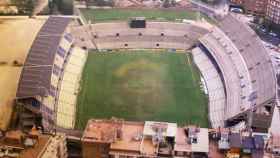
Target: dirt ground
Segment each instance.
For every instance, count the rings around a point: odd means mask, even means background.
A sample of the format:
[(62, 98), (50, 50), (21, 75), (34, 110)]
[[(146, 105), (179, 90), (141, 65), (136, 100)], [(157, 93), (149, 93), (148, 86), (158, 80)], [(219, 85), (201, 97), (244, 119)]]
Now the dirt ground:
[(16, 6), (14, 6), (10, 5), (10, 0), (0, 0), (0, 13), (7, 13), (5, 14), (13, 13), (17, 13), (18, 11)]
[(0, 5), (5, 5), (10, 3), (10, 0), (0, 0)]
[(13, 66), (13, 61), (17, 60), (21, 63), (23, 63), (35, 37), (45, 20), (45, 18), (35, 19), (29, 19), (26, 17), (0, 17), (0, 64), (0, 74), (1, 72), (0, 79), (0, 129), (4, 130), (6, 129), (10, 119), (12, 111), (13, 101), (15, 97), (18, 83), (22, 67), (17, 67)]

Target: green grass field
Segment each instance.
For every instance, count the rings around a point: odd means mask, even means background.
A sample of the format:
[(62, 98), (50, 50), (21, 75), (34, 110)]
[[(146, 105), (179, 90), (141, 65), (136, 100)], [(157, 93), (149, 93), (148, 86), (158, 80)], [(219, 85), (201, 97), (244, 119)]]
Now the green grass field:
[(174, 21), (177, 19), (187, 19), (194, 20), (198, 18), (199, 17), (203, 17), (207, 19), (209, 19), (207, 17), (194, 11), (180, 10), (173, 10), (147, 9), (81, 9), (81, 11), (84, 16), (87, 20), (91, 20), (92, 23), (108, 21), (117, 20), (127, 20), (132, 17), (146, 17), (146, 19), (151, 20), (161, 19), (167, 21)]
[(82, 87), (78, 100), (77, 110), (77, 119), (76, 128), (83, 128), (89, 118), (111, 118), (112, 116), (129, 120), (142, 121), (146, 120), (176, 122), (181, 125), (193, 123), (204, 127), (208, 127), (207, 104), (207, 98), (200, 89), (200, 77), (199, 73), (193, 64), (190, 56), (183, 53), (174, 53), (160, 52), (154, 53), (146, 51), (134, 51), (132, 52), (96, 53), (90, 52), (88, 58), (83, 74)]

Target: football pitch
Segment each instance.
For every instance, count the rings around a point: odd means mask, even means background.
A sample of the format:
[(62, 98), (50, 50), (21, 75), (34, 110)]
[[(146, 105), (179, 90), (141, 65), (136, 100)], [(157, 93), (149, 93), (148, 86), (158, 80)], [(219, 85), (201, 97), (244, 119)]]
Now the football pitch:
[(190, 54), (180, 53), (174, 53), (146, 51), (117, 51), (119, 52), (101, 53), (89, 52), (87, 62), (83, 73), (81, 85), (81, 90), (78, 98), (76, 128), (84, 128), (88, 119), (95, 118), (109, 118), (114, 117), (121, 118), (132, 121), (146, 121), (144, 120), (157, 121), (176, 122), (180, 125), (189, 124), (195, 124), (204, 127), (208, 127), (207, 104), (207, 98), (200, 88), (200, 75), (196, 68), (192, 62)]
[(113, 8), (115, 9), (81, 9), (82, 14), (83, 14), (86, 19), (91, 21), (92, 23), (109, 21), (120, 20), (128, 20), (133, 17), (144, 17), (148, 20), (156, 20), (171, 21), (175, 21), (178, 19), (184, 19), (195, 20), (199, 18), (205, 18), (206, 20), (210, 19), (196, 11), (178, 10), (173, 10), (161, 9), (163, 10), (157, 9), (119, 9)]

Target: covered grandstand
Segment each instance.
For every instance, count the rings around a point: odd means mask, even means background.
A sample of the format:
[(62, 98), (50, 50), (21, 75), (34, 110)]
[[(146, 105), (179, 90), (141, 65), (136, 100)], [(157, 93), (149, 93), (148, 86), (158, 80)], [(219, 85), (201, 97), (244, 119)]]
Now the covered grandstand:
[(275, 85), (275, 77), (274, 72), (270, 58), (257, 35), (245, 24), (240, 22), (236, 16), (228, 15), (219, 23), (219, 27), (215, 27), (212, 31), (200, 39), (200, 42), (207, 51), (214, 59), (222, 73), (225, 88), (226, 100), (224, 120), (227, 120), (227, 124), (236, 123), (242, 120), (246, 120), (249, 111), (253, 109), (255, 111), (259, 106), (266, 105), (270, 105), (274, 102), (276, 86)]
[[(71, 69), (71, 71), (66, 67), (71, 67), (71, 63), (73, 60), (68, 61), (69, 57), (71, 59), (72, 53), (74, 49), (72, 36), (69, 32), (69, 26), (73, 19), (65, 17), (50, 16), (37, 35), (31, 47), (24, 64), (20, 79), (16, 96), (17, 104), (21, 106), (20, 123), (23, 129), (30, 129), (34, 124), (38, 124), (38, 119), (42, 118), (42, 125), (47, 130), (52, 130), (58, 119), (59, 120), (67, 118), (68, 123), (73, 126), (73, 118), (65, 117), (63, 113), (59, 113), (56, 111), (63, 109), (64, 105), (71, 109), (71, 107), (67, 106), (59, 97), (65, 96), (65, 85), (67, 84), (63, 79), (64, 74), (69, 76), (69, 72), (77, 73), (78, 77), (82, 68), (83, 62), (78, 66), (80, 66), (78, 70)], [(69, 127), (63, 122), (61, 120), (59, 126)], [(75, 89), (69, 92), (71, 92), (75, 95)], [(80, 82), (73, 79), (72, 81)], [(72, 108), (72, 112), (76, 110)], [(71, 105), (76, 103), (70, 103)]]
[(17, 93), (17, 98), (22, 99), (20, 98), (25, 98), (37, 96), (41, 96), (45, 95), (50, 91), (51, 81), (51, 76), (55, 57), (57, 53), (58, 46), (64, 33), (66, 27), (69, 23), (71, 19), (67, 18), (54, 17), (50, 17), (43, 26), (39, 32), (35, 40), (32, 45), (24, 64), (24, 67), (22, 72), (20, 81)]

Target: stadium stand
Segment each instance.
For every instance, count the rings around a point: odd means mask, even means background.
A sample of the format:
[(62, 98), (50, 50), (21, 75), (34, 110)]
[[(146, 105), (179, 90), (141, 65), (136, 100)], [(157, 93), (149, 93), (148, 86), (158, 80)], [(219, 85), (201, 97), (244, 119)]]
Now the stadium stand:
[(76, 106), (77, 96), (80, 88), (80, 84), (81, 77), (85, 63), (86, 63), (87, 56), (87, 52), (83, 49), (76, 47), (74, 47), (69, 54), (68, 61), (67, 59), (65, 69), (62, 76), (62, 81), (59, 90), (58, 102), (57, 111), (57, 125), (64, 128), (70, 129), (74, 128), (75, 124), (76, 114)]
[[(69, 18), (50, 17), (41, 29), (36, 38), (32, 46), (25, 62), (20, 82), (17, 93), (17, 98), (21, 98), (32, 97), (38, 95), (44, 95), (50, 90), (51, 82), (52, 67), (56, 53), (56, 49), (59, 44), (64, 31), (69, 22)], [(50, 76), (48, 77), (43, 77), (44, 76)]]
[[(207, 30), (194, 25), (181, 23), (157, 22), (147, 22), (146, 28), (130, 28), (128, 23), (122, 22), (116, 23), (102, 23), (94, 24), (87, 26), (76, 27), (72, 29), (72, 33), (76, 38), (77, 45), (81, 47), (86, 47), (92, 49), (105, 49), (128, 48), (165, 48), (184, 49), (188, 49), (192, 47), (196, 43), (198, 38), (202, 36), (208, 32)], [(89, 40), (92, 43), (88, 43)]]
[[(39, 32), (32, 45), (24, 64), (20, 79), (16, 96), (17, 103), (23, 106), (24, 110), (21, 114), (21, 124), (24, 129), (30, 128), (37, 122), (35, 117), (42, 116), (42, 124), (45, 130), (51, 130), (56, 122), (57, 114), (58, 99), (61, 82), (61, 78), (64, 72), (65, 64), (73, 45), (73, 36), (69, 32), (68, 26), (72, 20), (71, 18), (55, 16), (50, 16)], [(38, 113), (34, 116), (30, 115), (30, 111)]]
[(231, 59), (231, 56), (223, 52), (227, 52), (226, 51), (222, 44), (213, 37), (213, 34), (209, 34), (200, 39), (200, 40), (203, 45), (207, 48), (212, 55), (219, 66), (223, 74), (224, 78), (225, 85), (227, 92), (227, 106), (232, 108), (230, 109), (227, 108), (228, 112), (225, 113), (227, 113), (227, 117), (231, 117), (242, 112), (242, 107), (239, 106), (243, 105), (241, 102), (241, 90), (239, 77), (238, 72)]
[(215, 27), (212, 31), (199, 40), (202, 44), (210, 53), (215, 60), (222, 72), (226, 90), (226, 97), (225, 120), (232, 121), (242, 119), (239, 117), (245, 116), (246, 112), (252, 108), (254, 109), (259, 106), (272, 103), (275, 97), (275, 77), (272, 64), (270, 58), (256, 34), (246, 25), (240, 22), (237, 18), (232, 15), (228, 15), (219, 23), (219, 27)]
[[(192, 24), (183, 23), (161, 22), (146, 22), (146, 28), (130, 28), (128, 23), (122, 22), (93, 24), (89, 25), (67, 27), (71, 24), (71, 19), (66, 17), (49, 17), (47, 21), (41, 29), (36, 38), (25, 61), (19, 84), (16, 98), (18, 103), (23, 105), (28, 110), (42, 115), (44, 129), (50, 129), (55, 124), (64, 128), (73, 128), (75, 121), (75, 114), (76, 110), (75, 106), (77, 89), (84, 64), (86, 60), (87, 49), (110, 49), (133, 48), (131, 49), (152, 48), (191, 49), (196, 46), (192, 51), (195, 62), (205, 80), (208, 92), (209, 102), (209, 117), (212, 127), (222, 127), (226, 125), (230, 122), (239, 123), (245, 120), (249, 110), (254, 109), (259, 106), (270, 104), (274, 102), (276, 91), (276, 80), (272, 64), (269, 56), (256, 34), (246, 25), (240, 22), (236, 16), (228, 15), (215, 27), (211, 31)], [(25, 121), (25, 116), (21, 120), (24, 127), (31, 126), (35, 123), (29, 120)]]
[(226, 99), (224, 90), (224, 86), (221, 78), (215, 66), (203, 51), (203, 50), (198, 47), (192, 50), (193, 58), (195, 63), (198, 67), (199, 68), (204, 79), (205, 80), (208, 93), (209, 101), (208, 103), (209, 119), (212, 128), (224, 127), (224, 119), (225, 105)]
[[(253, 91), (251, 95), (256, 104), (258, 105), (262, 104), (275, 97), (275, 77), (273, 67), (269, 56), (259, 38), (251, 28), (243, 23), (239, 22), (238, 19), (230, 15), (230, 18), (226, 18), (221, 22), (220, 27), (227, 35), (233, 42), (239, 50), (239, 51), (247, 65), (251, 78), (253, 89)], [(243, 33), (235, 33), (241, 30)]]

